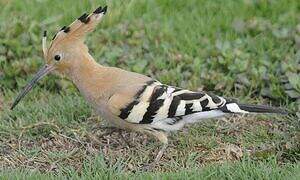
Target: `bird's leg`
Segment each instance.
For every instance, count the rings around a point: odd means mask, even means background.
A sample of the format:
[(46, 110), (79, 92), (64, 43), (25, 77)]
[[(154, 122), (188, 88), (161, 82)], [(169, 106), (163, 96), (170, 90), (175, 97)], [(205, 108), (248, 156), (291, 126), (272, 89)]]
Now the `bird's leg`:
[(127, 147), (130, 147), (128, 148), (132, 147), (130, 143), (125, 139), (122, 133), (122, 129), (121, 128), (118, 132), (118, 133), (122, 140), (126, 143)]
[(154, 160), (154, 161), (149, 164), (144, 165), (143, 168), (144, 170), (149, 171), (147, 170), (152, 170), (155, 166), (156, 165), (158, 164), (162, 157), (168, 145), (168, 143), (164, 143), (157, 154)]
[(159, 162), (162, 156), (168, 145), (168, 141), (167, 134), (163, 131), (156, 131), (154, 134), (158, 140), (162, 143), (163, 143), (163, 144), (156, 157), (153, 163), (154, 163), (154, 165)]
[(154, 163), (154, 165), (158, 163), (162, 157), (162, 155), (163, 155), (165, 151), (168, 146), (168, 143), (164, 143), (157, 154), (153, 163)]
[(161, 131), (157, 131), (154, 133), (150, 133), (153, 135), (161, 142), (163, 143), (163, 144), (156, 156), (153, 162), (149, 164), (144, 166), (143, 169), (146, 170), (150, 170), (154, 168), (156, 164), (158, 164), (162, 157), (165, 151), (168, 146), (168, 141), (166, 133), (165, 133)]

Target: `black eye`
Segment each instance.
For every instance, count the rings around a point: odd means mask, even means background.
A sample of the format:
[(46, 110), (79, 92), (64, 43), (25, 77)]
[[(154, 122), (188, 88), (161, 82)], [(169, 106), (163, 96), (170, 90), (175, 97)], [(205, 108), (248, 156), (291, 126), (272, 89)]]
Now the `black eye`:
[(59, 55), (55, 55), (54, 58), (57, 62), (58, 61), (61, 59), (61, 56)]

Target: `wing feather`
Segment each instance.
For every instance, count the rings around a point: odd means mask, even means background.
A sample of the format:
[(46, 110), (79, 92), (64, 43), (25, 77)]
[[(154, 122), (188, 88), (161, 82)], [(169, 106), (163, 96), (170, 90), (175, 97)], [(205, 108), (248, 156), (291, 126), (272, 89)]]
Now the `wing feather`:
[(126, 106), (121, 109), (119, 117), (129, 122), (136, 123), (145, 124), (149, 124), (157, 122), (168, 118), (172, 119), (179, 118), (192, 114), (206, 111), (210, 111), (218, 109), (222, 107), (227, 102), (224, 98), (202, 92), (195, 92), (188, 90), (181, 89), (176, 87), (164, 85), (157, 82), (155, 83), (147, 83), (143, 86), (140, 89), (134, 97), (131, 102), (128, 102)]

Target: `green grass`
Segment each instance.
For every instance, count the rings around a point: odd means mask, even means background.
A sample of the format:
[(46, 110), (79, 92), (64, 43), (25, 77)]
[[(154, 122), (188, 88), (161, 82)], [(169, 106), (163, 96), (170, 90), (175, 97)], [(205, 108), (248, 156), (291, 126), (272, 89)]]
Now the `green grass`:
[[(48, 0), (42, 1), (32, 0), (16, 1), (0, 0), (0, 164), (0, 176), (6, 179), (15, 178), (29, 178), (38, 179), (45, 177), (54, 179), (68, 177), (81, 178), (103, 177), (110, 178), (160, 178), (169, 179), (200, 178), (213, 179), (217, 178), (240, 179), (283, 179), (299, 177), (300, 143), (299, 125), (300, 111), (300, 17), (300, 3), (296, 0), (248, 0), (232, 1), (228, 0), (148, 1), (144, 0), (108, 1), (68, 1)], [(149, 137), (134, 133), (124, 132), (123, 136), (130, 141), (131, 147), (124, 143), (117, 134), (102, 136), (107, 130), (100, 128), (104, 121), (93, 113), (89, 105), (85, 102), (71, 82), (64, 78), (53, 75), (47, 77), (11, 112), (9, 107), (19, 91), (24, 86), (43, 63), (41, 45), (41, 35), (43, 30), (47, 29), (49, 34), (54, 35), (61, 26), (69, 24), (83, 13), (105, 4), (110, 7), (103, 21), (96, 30), (87, 37), (87, 43), (94, 58), (101, 64), (118, 67), (151, 76), (165, 83), (195, 90), (211, 91), (219, 95), (236, 98), (244, 102), (282, 106), (297, 114), (289, 117), (263, 115), (231, 116), (216, 120), (210, 120), (192, 126), (170, 136), (170, 147), (160, 163), (153, 171), (145, 172), (141, 170), (142, 166), (152, 161), (157, 149), (158, 143)]]
[[(287, 165), (283, 168), (278, 167), (277, 163), (273, 158), (263, 162), (255, 163), (247, 160), (243, 160), (242, 162), (231, 164), (226, 163), (222, 165), (213, 165), (207, 166), (201, 169), (192, 168), (188, 169), (184, 169), (176, 172), (162, 173), (163, 172), (149, 173), (145, 172), (125, 173), (119, 170), (123, 167), (116, 166), (112, 167), (107, 167), (107, 166), (101, 157), (97, 157), (92, 163), (93, 165), (86, 163), (82, 170), (82, 174), (78, 175), (75, 170), (69, 169), (65, 169), (63, 174), (67, 174), (70, 178), (75, 179), (145, 179), (293, 179), (299, 179), (300, 175), (299, 171), (300, 169), (299, 165)], [(50, 173), (42, 173), (34, 171), (22, 170), (14, 171), (0, 172), (0, 176), (5, 179), (13, 178), (14, 179), (23, 179), (27, 178), (34, 179), (64, 179), (61, 173), (54, 175)], [(12, 176), (11, 173), (15, 173)]]

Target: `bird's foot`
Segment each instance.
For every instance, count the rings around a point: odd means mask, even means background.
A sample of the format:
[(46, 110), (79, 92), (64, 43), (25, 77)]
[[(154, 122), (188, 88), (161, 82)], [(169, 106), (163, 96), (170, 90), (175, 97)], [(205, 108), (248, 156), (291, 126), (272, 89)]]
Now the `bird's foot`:
[(165, 144), (163, 144), (161, 148), (157, 154), (153, 162), (149, 164), (144, 165), (142, 168), (144, 171), (150, 171), (154, 169), (157, 164), (158, 164), (162, 157), (168, 145), (166, 142)]

